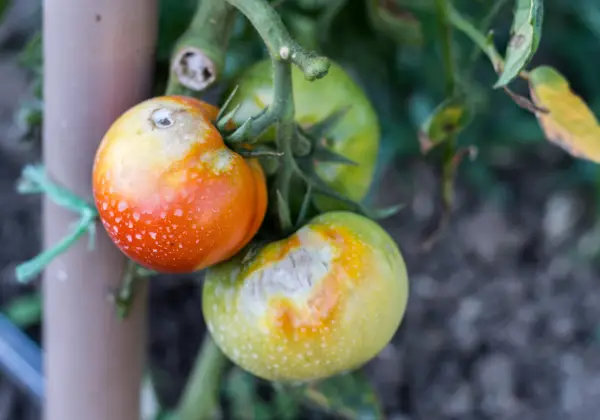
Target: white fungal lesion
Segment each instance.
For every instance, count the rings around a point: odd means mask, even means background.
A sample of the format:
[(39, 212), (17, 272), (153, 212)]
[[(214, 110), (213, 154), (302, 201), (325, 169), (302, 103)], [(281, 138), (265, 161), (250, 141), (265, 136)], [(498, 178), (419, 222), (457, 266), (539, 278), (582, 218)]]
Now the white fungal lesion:
[(175, 123), (175, 121), (172, 110), (167, 108), (162, 107), (154, 110), (151, 114), (149, 119), (152, 124), (154, 128), (163, 129), (172, 127)]
[(290, 54), (290, 50), (289, 47), (285, 46), (284, 46), (280, 48), (279, 54), (281, 58), (281, 59), (286, 60), (288, 59)]
[(292, 249), (281, 259), (271, 264), (266, 264), (246, 278), (240, 290), (238, 303), (240, 310), (248, 315), (260, 318), (268, 311), (269, 301), (272, 297), (286, 296), (295, 302), (299, 307), (306, 306), (316, 285), (329, 274), (337, 251), (318, 233), (305, 228), (297, 232), (301, 245)]
[(212, 171), (217, 174), (220, 174), (227, 171), (231, 169), (233, 163), (234, 155), (230, 150), (226, 148), (221, 149), (208, 151), (200, 157), (201, 162), (207, 164)]

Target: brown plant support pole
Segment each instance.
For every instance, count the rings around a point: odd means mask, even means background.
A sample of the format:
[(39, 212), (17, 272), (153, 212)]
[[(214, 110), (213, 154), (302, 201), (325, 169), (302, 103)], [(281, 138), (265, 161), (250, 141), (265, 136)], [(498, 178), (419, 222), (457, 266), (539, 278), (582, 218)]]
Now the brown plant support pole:
[[(156, 32), (156, 0), (44, 0), (44, 58), (45, 62), (44, 87), (45, 112), (44, 121), (44, 161), (48, 175), (55, 181), (91, 202), (91, 170), (97, 145), (113, 120), (126, 109), (150, 94)], [(121, 321), (116, 317), (114, 305), (106, 298), (118, 286), (123, 276), (125, 260), (98, 224), (95, 250), (89, 251), (86, 236), (48, 266), (43, 279), (44, 307), (44, 339), (46, 386), (45, 420), (139, 420), (140, 383), (144, 365), (146, 290), (139, 291), (128, 319)], [(47, 199), (44, 203), (44, 247), (49, 248), (65, 236), (79, 215), (58, 207)]]

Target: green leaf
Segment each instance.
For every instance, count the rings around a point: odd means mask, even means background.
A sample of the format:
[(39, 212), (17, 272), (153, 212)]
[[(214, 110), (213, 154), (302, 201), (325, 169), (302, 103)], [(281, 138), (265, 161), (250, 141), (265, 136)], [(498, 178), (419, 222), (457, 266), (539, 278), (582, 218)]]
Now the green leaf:
[(600, 164), (600, 125), (597, 118), (580, 96), (573, 92), (567, 79), (555, 69), (549, 66), (542, 66), (530, 71), (529, 81), (531, 96), (537, 106), (542, 107), (550, 112), (537, 112), (536, 117), (547, 139), (560, 147), (575, 157), (589, 160)]
[(43, 51), (42, 36), (40, 31), (33, 34), (21, 51), (18, 56), (18, 60), (20, 65), (38, 75), (41, 74), (43, 63)]
[(426, 153), (434, 147), (446, 141), (454, 136), (464, 129), (472, 120), (473, 114), (464, 97), (461, 95), (444, 100), (432, 113), (422, 125), (419, 131), (419, 139), (422, 153)]
[(308, 184), (306, 191), (304, 195), (300, 209), (296, 222), (296, 227), (301, 227), (307, 219), (307, 217), (312, 200), (312, 184)]
[(529, 62), (537, 50), (541, 37), (543, 17), (543, 0), (516, 0), (513, 23), (511, 30), (511, 37), (506, 52), (503, 70), (494, 88), (499, 88), (505, 86), (517, 77)]
[(230, 406), (230, 413), (231, 418), (242, 420), (267, 420), (276, 419), (267, 403), (261, 399), (256, 390), (256, 378), (239, 368), (234, 367), (226, 379), (224, 389), (225, 394), (229, 400)]
[(305, 130), (309, 137), (313, 139), (317, 142), (326, 137), (335, 127), (348, 112), (352, 106), (347, 106), (333, 112), (329, 115), (320, 121), (306, 128)]
[(294, 388), (288, 387), (287, 390), (304, 404), (329, 414), (348, 420), (378, 420), (384, 418), (380, 402), (372, 385), (362, 370), (357, 370), (352, 372), (335, 376), (311, 385), (304, 385)]
[(352, 166), (356, 166), (359, 164), (354, 161), (340, 154), (335, 152), (330, 149), (317, 144), (310, 156), (313, 159), (319, 162), (324, 163), (336, 163), (348, 165)]
[(16, 325), (20, 328), (24, 329), (40, 323), (42, 316), (42, 301), (40, 293), (33, 293), (17, 297), (12, 300), (3, 308), (2, 312)]

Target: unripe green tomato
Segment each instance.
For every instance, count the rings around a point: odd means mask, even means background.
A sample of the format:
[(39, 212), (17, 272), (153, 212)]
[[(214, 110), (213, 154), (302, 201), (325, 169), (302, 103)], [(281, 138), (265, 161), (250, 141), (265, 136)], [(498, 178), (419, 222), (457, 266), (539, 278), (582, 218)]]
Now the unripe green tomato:
[(396, 243), (382, 227), (370, 219), (352, 212), (338, 211), (318, 215), (289, 237), (266, 245), (246, 263), (242, 252), (230, 260), (208, 269), (203, 288), (203, 314), (209, 330), (218, 346), (235, 364), (257, 376), (272, 381), (301, 382), (321, 379), (358, 368), (378, 354), (394, 335), (404, 315), (409, 290), (405, 263)]
[[(380, 128), (378, 118), (374, 108), (363, 90), (338, 63), (331, 62), (328, 74), (319, 80), (307, 81), (298, 66), (292, 65), (292, 80), (295, 110), (295, 119), (301, 126), (309, 126), (321, 121), (335, 112), (349, 107), (348, 112), (335, 126), (328, 136), (326, 145), (329, 149), (353, 161), (358, 165), (347, 165), (336, 163), (317, 163), (317, 174), (331, 187), (338, 192), (355, 201), (361, 201), (368, 193), (374, 174), (380, 140)], [(229, 108), (241, 105), (234, 118), (237, 125), (242, 123), (271, 103), (273, 94), (271, 61), (267, 59), (256, 63), (241, 74), (235, 82), (239, 87)], [(340, 209), (340, 203), (321, 196), (315, 202), (320, 211)], [(271, 127), (261, 135), (259, 142), (275, 142), (275, 127)]]

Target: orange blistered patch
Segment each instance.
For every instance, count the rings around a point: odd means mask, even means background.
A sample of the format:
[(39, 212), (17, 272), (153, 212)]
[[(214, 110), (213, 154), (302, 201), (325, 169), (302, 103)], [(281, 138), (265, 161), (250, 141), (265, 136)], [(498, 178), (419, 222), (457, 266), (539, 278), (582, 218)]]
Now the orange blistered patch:
[(112, 239), (126, 255), (138, 263), (163, 272), (188, 272), (201, 269), (227, 258), (243, 247), (255, 234), (263, 220), (266, 209), (266, 182), (255, 174), (262, 168), (253, 168), (239, 155), (228, 149), (208, 117), (217, 113), (218, 109), (191, 98), (179, 97), (160, 97), (140, 104), (126, 113), (110, 127), (98, 151), (94, 167), (94, 194), (102, 223)]
[[(306, 338), (311, 337), (321, 337), (324, 331), (330, 330), (335, 321), (340, 315), (340, 308), (344, 303), (344, 297), (349, 296), (347, 292), (356, 286), (363, 278), (358, 270), (365, 265), (360, 262), (366, 249), (351, 232), (340, 229), (333, 229), (326, 226), (312, 227), (312, 233), (319, 235), (322, 241), (332, 248), (331, 261), (318, 261), (318, 257), (307, 264), (327, 264), (327, 270), (322, 277), (313, 279), (308, 294), (304, 291), (288, 296), (283, 296), (276, 293), (269, 295), (268, 305), (272, 309), (268, 311), (271, 317), (267, 322), (272, 333), (292, 339), (300, 335)], [(267, 249), (248, 272), (248, 276), (258, 268), (266, 270), (265, 263), (276, 264), (289, 257), (303, 247), (308, 245), (302, 240), (300, 234), (292, 236), (279, 246)], [(319, 252), (315, 244), (315, 250), (309, 251), (315, 253)], [(302, 282), (301, 278), (292, 281)]]

